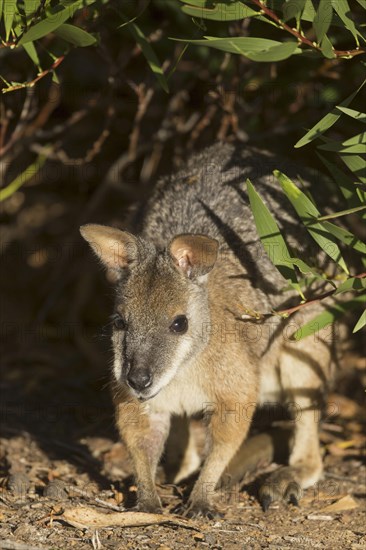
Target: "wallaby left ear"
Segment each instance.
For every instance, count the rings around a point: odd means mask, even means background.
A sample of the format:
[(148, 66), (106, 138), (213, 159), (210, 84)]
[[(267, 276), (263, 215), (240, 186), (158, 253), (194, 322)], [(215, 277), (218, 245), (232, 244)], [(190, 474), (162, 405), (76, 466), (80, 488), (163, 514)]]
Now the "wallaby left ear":
[(217, 240), (204, 235), (186, 234), (175, 236), (168, 247), (175, 264), (190, 278), (198, 277), (209, 273), (213, 267), (217, 259), (219, 244)]

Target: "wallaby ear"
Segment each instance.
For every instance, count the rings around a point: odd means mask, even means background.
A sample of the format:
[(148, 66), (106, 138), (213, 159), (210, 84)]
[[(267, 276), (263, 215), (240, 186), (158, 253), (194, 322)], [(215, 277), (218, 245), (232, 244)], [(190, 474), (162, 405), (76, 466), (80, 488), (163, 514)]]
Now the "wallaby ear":
[(175, 263), (188, 277), (192, 278), (207, 274), (213, 267), (216, 261), (218, 252), (219, 244), (217, 240), (204, 235), (186, 234), (176, 236), (170, 243), (169, 250), (171, 255)]
[(131, 234), (120, 230), (116, 228), (100, 225), (92, 224), (88, 224), (80, 227), (81, 236), (88, 242), (94, 251), (108, 269), (115, 270), (119, 270), (131, 266), (138, 258), (138, 240)]

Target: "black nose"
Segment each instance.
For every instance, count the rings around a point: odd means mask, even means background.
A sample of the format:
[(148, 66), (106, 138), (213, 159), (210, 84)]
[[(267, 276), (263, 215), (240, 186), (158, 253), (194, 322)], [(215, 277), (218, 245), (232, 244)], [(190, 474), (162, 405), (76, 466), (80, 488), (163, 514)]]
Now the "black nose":
[(150, 372), (138, 369), (134, 369), (129, 371), (127, 378), (127, 382), (129, 386), (133, 389), (137, 391), (142, 391), (148, 388), (152, 383), (152, 377)]

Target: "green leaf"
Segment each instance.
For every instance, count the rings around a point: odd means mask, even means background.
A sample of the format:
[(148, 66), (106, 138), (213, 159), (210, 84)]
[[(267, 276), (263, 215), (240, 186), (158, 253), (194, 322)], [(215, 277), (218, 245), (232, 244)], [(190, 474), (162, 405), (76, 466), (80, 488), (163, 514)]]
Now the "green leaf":
[(338, 246), (333, 235), (325, 228), (325, 222), (317, 222), (316, 218), (320, 217), (320, 213), (315, 205), (288, 177), (276, 169), (274, 173), (287, 197), (290, 201), (311, 236), (324, 251), (348, 274), (349, 272)]
[(342, 171), (334, 164), (329, 161), (324, 157), (322, 155), (318, 154), (319, 157), (322, 161), (338, 185), (343, 195), (347, 201), (350, 207), (355, 207), (359, 205), (360, 201), (358, 197), (355, 192), (355, 188), (353, 180)]
[(139, 27), (134, 23), (130, 23), (127, 27), (130, 32), (140, 47), (142, 52), (146, 59), (151, 69), (164, 91), (168, 93), (169, 91), (169, 87), (159, 61), (151, 45), (147, 40), (145, 36)]
[(362, 183), (366, 183), (366, 165), (365, 160), (361, 157), (357, 155), (342, 155), (341, 153), (340, 157), (346, 165), (358, 178)]
[(327, 35), (325, 35), (320, 44), (321, 50), (323, 54), (326, 58), (331, 59), (336, 57), (333, 46)]
[(364, 9), (366, 10), (366, 0), (356, 0), (363, 8)]
[(323, 328), (331, 324), (343, 316), (346, 312), (356, 308), (365, 300), (365, 296), (358, 296), (355, 298), (343, 303), (337, 303), (331, 306), (328, 306), (326, 310), (304, 325), (292, 334), (290, 338), (297, 341), (319, 331)]
[(353, 20), (349, 18), (347, 14), (352, 13), (347, 0), (331, 0), (331, 5), (332, 3), (333, 8), (339, 17), (342, 21), (345, 27), (353, 36), (358, 47), (359, 43), (358, 37), (365, 41), (365, 39), (361, 32), (357, 29), (355, 24)]
[(313, 21), (313, 26), (319, 45), (323, 40), (323, 39), (328, 31), (331, 23), (333, 14), (333, 10), (332, 3), (328, 0), (320, 0), (319, 6)]
[(182, 0), (186, 5), (181, 8), (183, 12), (193, 17), (207, 19), (207, 20), (226, 21), (240, 20), (245, 18), (259, 15), (259, 11), (256, 11), (248, 7), (239, 1), (231, 1), (230, 3), (216, 2), (209, 3), (205, 0), (198, 1), (190, 0)]
[(76, 46), (82, 47), (94, 45), (97, 42), (96, 38), (82, 29), (73, 25), (67, 24), (62, 24), (61, 26), (54, 30), (54, 34), (59, 37), (68, 42)]
[(32, 14), (33, 15), (40, 6), (40, 0), (24, 0), (23, 4), (24, 6), (24, 11), (27, 18), (28, 20)]
[[(49, 10), (48, 10), (46, 18), (37, 23), (33, 26), (24, 34), (19, 42), (19, 45), (23, 45), (28, 42), (32, 42), (43, 37), (52, 32), (53, 32), (74, 15), (76, 11), (85, 5), (85, 1), (81, 0), (76, 0), (75, 2), (69, 3), (66, 5), (58, 4)], [(89, 2), (86, 4), (91, 4), (95, 2)]]
[(362, 88), (366, 82), (366, 80), (364, 80), (357, 90), (354, 92), (339, 105), (334, 108), (331, 112), (326, 115), (314, 126), (296, 143), (294, 147), (297, 148), (301, 147), (309, 143), (321, 135), (327, 130), (334, 125), (341, 116), (341, 112), (339, 112), (339, 107), (347, 107)]
[(366, 255), (366, 244), (362, 242), (359, 238), (349, 231), (337, 225), (327, 221), (322, 222), (322, 223), (326, 230), (330, 233), (337, 239), (342, 242), (360, 252)]
[(366, 113), (365, 113), (348, 108), (339, 106), (335, 108), (339, 110), (343, 113), (353, 118), (358, 121), (365, 123), (366, 123)]
[(305, 6), (302, 15), (301, 19), (305, 21), (312, 22), (313, 22), (314, 19), (316, 15), (316, 13), (312, 0), (306, 0)]
[(335, 141), (330, 141), (327, 143), (316, 147), (320, 150), (335, 152), (346, 154), (361, 154), (366, 153), (366, 146), (361, 143), (348, 146), (344, 143), (340, 143)]
[(202, 40), (177, 40), (188, 42), (191, 44), (207, 46), (226, 52), (243, 55), (254, 61), (279, 61), (287, 58), (294, 53), (302, 53), (302, 51), (298, 46), (297, 42), (291, 41), (282, 43), (277, 41), (261, 38), (252, 37), (222, 38), (218, 38), (207, 36)]
[(287, 59), (296, 52), (299, 53), (302, 51), (298, 48), (297, 42), (289, 41), (260, 52), (251, 52), (243, 53), (246, 57), (253, 61), (264, 62), (275, 62)]
[(323, 221), (336, 218), (355, 213), (366, 210), (366, 205), (361, 205), (363, 206), (360, 206), (340, 211), (330, 214), (322, 216), (321, 217), (316, 220), (318, 221)]
[(229, 37), (223, 38), (218, 38), (210, 36), (205, 36), (204, 39), (195, 40), (185, 39), (172, 39), (179, 41), (188, 42), (191, 44), (213, 47), (229, 53), (238, 53), (246, 51), (249, 52), (253, 52), (266, 50), (274, 46), (281, 45), (282, 43), (278, 41), (263, 38), (249, 37), (239, 37), (233, 38)]
[(306, 0), (288, 0), (290, 1), (284, 3), (283, 6), (283, 20), (286, 21), (293, 19), (299, 20), (300, 19), (304, 9), (305, 8)]
[(33, 42), (29, 42), (31, 43), (24, 44), (23, 47), (27, 54), (33, 62), (37, 67), (39, 71), (41, 71), (40, 62), (35, 46)]
[(291, 263), (289, 250), (277, 224), (271, 213), (258, 194), (249, 179), (247, 181), (247, 190), (251, 208), (258, 233), (261, 241), (270, 259), (284, 278), (289, 281), (298, 288), (296, 273)]
[(46, 157), (41, 155), (30, 165), (7, 186), (0, 190), (0, 202), (8, 198), (12, 195), (22, 186), (33, 177), (37, 174), (46, 161)]
[(365, 326), (366, 322), (366, 310), (364, 310), (354, 328), (352, 332), (355, 333), (360, 330)]
[(4, 5), (3, 8), (3, 16), (5, 31), (6, 41), (8, 41), (10, 36), (10, 32), (12, 28), (13, 23), (15, 14), (17, 10), (16, 4), (16, 0), (6, 0)]
[(351, 291), (351, 290), (360, 291), (366, 289), (366, 278), (355, 277), (351, 277), (338, 286), (337, 290), (335, 291), (334, 296), (344, 292)]
[[(343, 142), (343, 145), (347, 145), (347, 146), (351, 145), (360, 144), (366, 144), (366, 132), (362, 132), (351, 138)], [(365, 146), (364, 152), (366, 153), (366, 148)]]

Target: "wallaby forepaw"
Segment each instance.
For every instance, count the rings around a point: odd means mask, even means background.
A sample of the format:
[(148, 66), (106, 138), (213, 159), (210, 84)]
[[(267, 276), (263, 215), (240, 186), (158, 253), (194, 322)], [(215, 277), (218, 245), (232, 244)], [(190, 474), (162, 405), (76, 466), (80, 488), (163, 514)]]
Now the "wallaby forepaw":
[(259, 490), (259, 500), (264, 512), (267, 511), (271, 503), (282, 500), (295, 506), (299, 506), (299, 501), (302, 496), (302, 490), (295, 478), (295, 473), (291, 467), (285, 467), (277, 470), (269, 476)]

